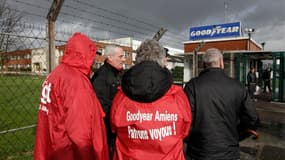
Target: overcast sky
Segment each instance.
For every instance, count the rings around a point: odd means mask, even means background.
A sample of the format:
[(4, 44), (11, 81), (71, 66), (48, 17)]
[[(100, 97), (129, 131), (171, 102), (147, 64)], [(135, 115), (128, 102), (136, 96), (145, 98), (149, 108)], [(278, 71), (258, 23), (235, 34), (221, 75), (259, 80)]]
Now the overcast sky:
[[(166, 36), (162, 38), (163, 43), (169, 43), (182, 48), (184, 42), (189, 40), (189, 27), (194, 26), (217, 24), (228, 22), (233, 22), (240, 21), (243, 28), (253, 28), (257, 31), (251, 37), (258, 42), (266, 42), (265, 50), (285, 50), (285, 0), (219, 0), (137, 0), (65, 0), (62, 10), (57, 23), (64, 28), (76, 30), (80, 28), (87, 32), (95, 33), (95, 37), (101, 37), (106, 39), (111, 38), (118, 38), (126, 36), (131, 36), (137, 39), (141, 40), (152, 36), (160, 27), (164, 27), (168, 29)], [(45, 17), (52, 0), (9, 0), (10, 4), (22, 11), (26, 10)], [(22, 2), (34, 4), (28, 5)]]

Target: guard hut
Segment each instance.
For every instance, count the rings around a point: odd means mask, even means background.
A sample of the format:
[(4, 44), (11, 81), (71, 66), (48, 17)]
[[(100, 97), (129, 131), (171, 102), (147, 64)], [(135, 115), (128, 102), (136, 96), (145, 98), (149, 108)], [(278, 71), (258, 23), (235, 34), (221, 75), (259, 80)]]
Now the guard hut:
[[(244, 84), (246, 84), (246, 78), (248, 70), (248, 69), (249, 68), (245, 66), (251, 66), (249, 65), (254, 64), (257, 69), (258, 77), (258, 86), (260, 86), (261, 87), (260, 97), (268, 96), (269, 95), (271, 100), (277, 102), (285, 102), (285, 51), (231, 51), (229, 52), (225, 52), (224, 56), (233, 54), (234, 56), (234, 78), (238, 79), (239, 80)], [(271, 94), (267, 94), (261, 93), (264, 89), (265, 88), (261, 88), (264, 86), (262, 79), (262, 75), (264, 71), (269, 68), (272, 69), (271, 76), (271, 90), (272, 90)]]
[(263, 46), (261, 45), (251, 38), (251, 34), (255, 29), (245, 29), (249, 36), (242, 36), (240, 22), (234, 22), (232, 23), (220, 24), (197, 27), (191, 27), (190, 30), (189, 41), (184, 42), (184, 73), (183, 82), (186, 83), (192, 78), (198, 75), (203, 68), (202, 56), (206, 50), (213, 47), (221, 50), (224, 55), (225, 71), (229, 76), (238, 79), (246, 86), (246, 76), (251, 66), (257, 68), (258, 86), (263, 87), (261, 76), (264, 70), (268, 67), (273, 68), (272, 85), (272, 94), (271, 100), (281, 102), (285, 102), (285, 96), (283, 92), (285, 91), (284, 68), (284, 52), (263, 51)]

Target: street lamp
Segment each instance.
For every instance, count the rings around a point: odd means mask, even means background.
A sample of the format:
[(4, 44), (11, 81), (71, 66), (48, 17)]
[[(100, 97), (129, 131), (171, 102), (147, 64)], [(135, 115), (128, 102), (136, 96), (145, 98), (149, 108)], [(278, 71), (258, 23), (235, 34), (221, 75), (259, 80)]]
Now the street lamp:
[(247, 49), (250, 50), (250, 46), (251, 34), (255, 32), (255, 29), (253, 28), (245, 28), (245, 31), (248, 35), (248, 39), (249, 37), (248, 42)]
[(262, 42), (261, 45), (262, 45), (262, 49), (263, 51), (266, 43), (266, 42)]

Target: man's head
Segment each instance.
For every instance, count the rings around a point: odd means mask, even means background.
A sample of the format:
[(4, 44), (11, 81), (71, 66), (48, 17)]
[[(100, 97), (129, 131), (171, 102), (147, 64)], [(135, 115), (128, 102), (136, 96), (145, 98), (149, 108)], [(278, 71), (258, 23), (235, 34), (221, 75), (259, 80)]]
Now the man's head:
[(152, 61), (156, 62), (163, 67), (166, 67), (167, 63), (167, 60), (165, 50), (159, 43), (159, 42), (155, 40), (150, 40), (148, 39), (144, 41), (137, 50), (136, 61), (136, 63), (139, 63), (143, 61)]
[(114, 67), (119, 70), (122, 70), (123, 69), (123, 65), (126, 59), (125, 58), (123, 49), (120, 46), (116, 45), (107, 45), (105, 48), (104, 56), (106, 57), (108, 63)]
[(206, 68), (210, 68), (212, 67), (217, 68), (221, 68), (223, 69), (224, 67), (223, 56), (219, 49), (213, 48), (211, 48), (206, 51), (206, 52), (203, 56), (203, 62)]

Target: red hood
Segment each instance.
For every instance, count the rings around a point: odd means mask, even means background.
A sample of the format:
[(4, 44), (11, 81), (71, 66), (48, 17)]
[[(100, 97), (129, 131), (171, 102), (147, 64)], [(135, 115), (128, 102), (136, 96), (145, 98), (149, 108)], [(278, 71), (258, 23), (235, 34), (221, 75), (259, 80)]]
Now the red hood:
[(90, 68), (94, 60), (96, 53), (96, 45), (86, 36), (80, 33), (75, 33), (69, 40), (67, 43), (63, 57), (62, 62), (63, 63), (76, 68), (86, 75), (89, 75), (91, 70), (91, 68)]

